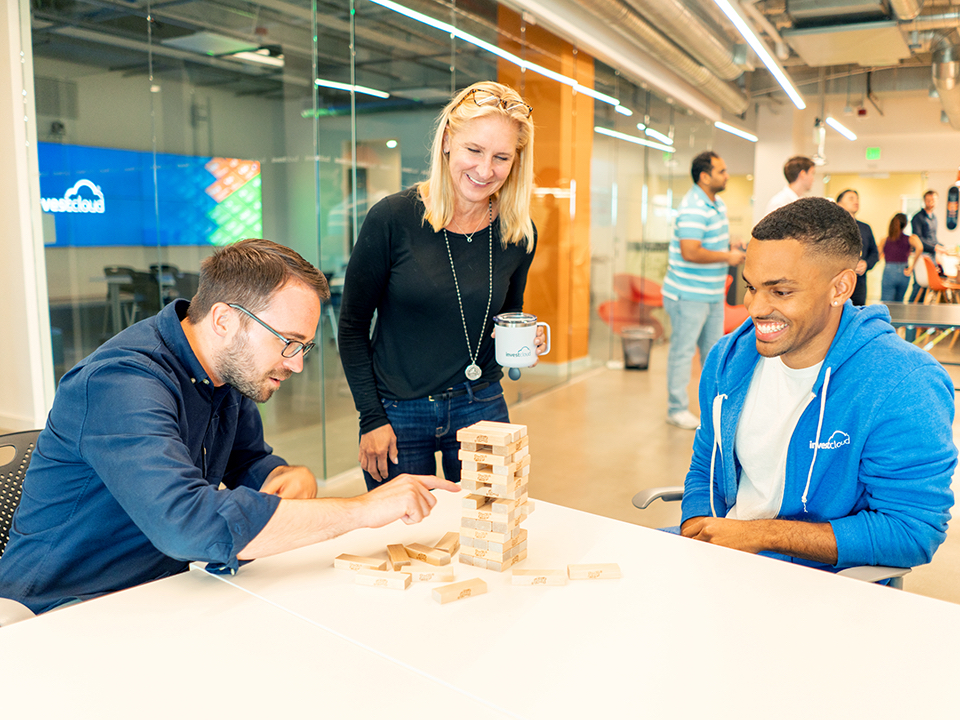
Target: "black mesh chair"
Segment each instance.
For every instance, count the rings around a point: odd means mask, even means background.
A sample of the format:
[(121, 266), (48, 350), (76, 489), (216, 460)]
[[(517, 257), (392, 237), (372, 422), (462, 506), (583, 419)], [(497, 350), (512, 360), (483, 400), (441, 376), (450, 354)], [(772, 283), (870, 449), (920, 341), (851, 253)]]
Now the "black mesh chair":
[[(4, 435), (0, 435), (0, 488), (0, 557), (5, 550), (8, 541), (14, 513), (20, 502), (22, 485), (40, 430), (34, 430)], [(0, 598), (0, 627), (32, 617), (33, 613), (23, 605), (13, 600)]]
[(110, 330), (111, 334), (115, 334), (131, 324), (135, 305), (133, 278), (136, 271), (130, 266), (105, 266), (103, 270), (107, 283), (107, 311), (104, 317), (104, 323), (103, 332)]

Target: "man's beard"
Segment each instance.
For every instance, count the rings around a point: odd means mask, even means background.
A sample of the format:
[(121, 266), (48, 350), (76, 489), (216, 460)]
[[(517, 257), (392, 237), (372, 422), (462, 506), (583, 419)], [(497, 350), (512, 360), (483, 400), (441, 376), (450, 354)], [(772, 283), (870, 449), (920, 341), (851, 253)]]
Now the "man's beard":
[[(232, 345), (223, 351), (218, 360), (218, 375), (223, 382), (232, 386), (242, 394), (258, 403), (264, 403), (272, 396), (276, 389), (269, 380), (270, 373), (257, 376), (256, 364), (253, 352), (248, 342), (247, 333), (238, 333)], [(277, 370), (271, 374), (282, 380), (286, 379), (291, 374), (284, 370)]]

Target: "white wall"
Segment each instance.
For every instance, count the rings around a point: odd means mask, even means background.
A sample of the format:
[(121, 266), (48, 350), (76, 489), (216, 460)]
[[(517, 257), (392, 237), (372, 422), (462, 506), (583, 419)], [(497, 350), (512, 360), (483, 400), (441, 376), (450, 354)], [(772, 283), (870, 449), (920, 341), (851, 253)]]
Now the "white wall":
[(53, 374), (49, 319), (46, 311), (46, 285), (43, 270), (39, 215), (39, 192), (33, 119), (32, 58), (29, 37), (21, 38), (20, 13), (28, 14), (28, 0), (0, 3), (0, 166), (6, 171), (0, 175), (0, 216), (4, 221), (4, 231), (0, 249), (0, 287), (3, 299), (0, 308), (0, 429), (20, 430), (43, 426), (53, 395)]

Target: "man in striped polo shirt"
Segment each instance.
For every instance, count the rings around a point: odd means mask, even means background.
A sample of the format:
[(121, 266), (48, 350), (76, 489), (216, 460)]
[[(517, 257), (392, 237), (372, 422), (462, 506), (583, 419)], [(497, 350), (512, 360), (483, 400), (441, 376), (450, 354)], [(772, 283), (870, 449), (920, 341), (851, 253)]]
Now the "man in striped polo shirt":
[(688, 387), (694, 350), (699, 347), (702, 362), (723, 333), (725, 283), (729, 266), (740, 265), (746, 257), (742, 249), (731, 249), (726, 207), (717, 194), (725, 189), (728, 178), (725, 162), (711, 150), (694, 157), (691, 170), (694, 185), (681, 201), (675, 223), (675, 230), (669, 246), (668, 267), (662, 290), (665, 308), (670, 317), (672, 329), (668, 362), (668, 423), (686, 429), (696, 429), (700, 420), (689, 411)]

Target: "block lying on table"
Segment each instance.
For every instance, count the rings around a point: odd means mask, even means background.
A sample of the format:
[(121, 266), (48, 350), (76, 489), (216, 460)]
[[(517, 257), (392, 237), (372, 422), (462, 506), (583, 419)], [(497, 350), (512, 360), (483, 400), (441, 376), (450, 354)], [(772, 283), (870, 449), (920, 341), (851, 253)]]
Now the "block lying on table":
[(451, 559), (450, 553), (418, 543), (414, 543), (405, 546), (405, 550), (408, 556), (414, 559), (433, 565), (445, 565), (450, 563)]
[(358, 556), (344, 553), (335, 558), (334, 563), (334, 567), (341, 569), (347, 569), (357, 571), (363, 568), (378, 570), (386, 570), (387, 561), (381, 559), (368, 557)]
[(459, 533), (455, 532), (447, 532), (434, 547), (438, 550), (444, 551), (451, 555), (455, 554), (458, 550), (460, 545)]
[(389, 561), (393, 570), (398, 571), (401, 567), (410, 565), (410, 559), (406, 552), (405, 547), (401, 544), (393, 544), (387, 546)]
[(414, 582), (452, 582), (455, 578), (453, 565), (447, 565), (438, 567), (424, 568), (411, 567), (403, 569), (405, 573), (410, 573), (411, 577)]
[(434, 600), (442, 605), (450, 602), (467, 598), (486, 593), (487, 589), (487, 585), (482, 579), (476, 578), (471, 579), (442, 586), (435, 588), (432, 592)]

